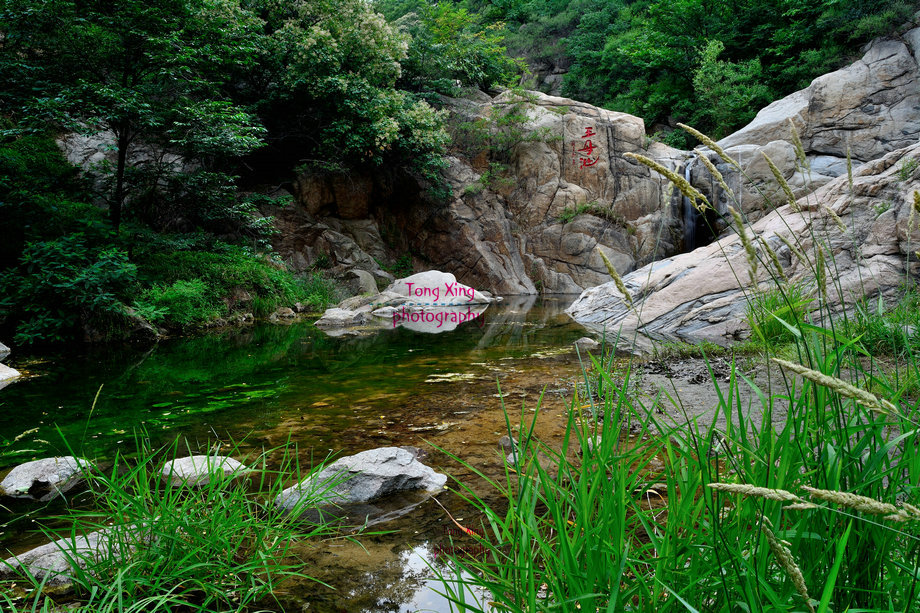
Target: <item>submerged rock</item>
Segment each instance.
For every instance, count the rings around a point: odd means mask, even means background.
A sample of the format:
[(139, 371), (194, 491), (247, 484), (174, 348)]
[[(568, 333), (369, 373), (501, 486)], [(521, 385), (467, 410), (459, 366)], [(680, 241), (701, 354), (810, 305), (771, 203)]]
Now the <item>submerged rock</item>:
[(600, 343), (588, 337), (582, 337), (574, 342), (574, 344), (580, 352), (590, 351), (594, 351), (598, 349), (601, 345)]
[(0, 483), (0, 494), (14, 498), (30, 499), (45, 502), (53, 499), (69, 491), (83, 480), (83, 470), (91, 466), (88, 461), (70, 456), (63, 456), (37, 460), (16, 466)]
[(20, 376), (20, 372), (3, 364), (0, 364), (0, 389)]
[(235, 459), (229, 457), (213, 455), (196, 455), (168, 461), (159, 472), (175, 486), (206, 486), (215, 475), (219, 475), (223, 477), (240, 476), (250, 472), (248, 467)]
[(445, 485), (447, 477), (416, 460), (416, 454), (399, 447), (386, 447), (366, 451), (340, 459), (295, 485), (284, 490), (275, 501), (276, 506), (289, 511), (295, 508), (304, 497), (313, 498), (317, 493), (328, 492), (328, 504), (350, 504), (370, 501), (396, 493), (413, 490), (438, 491)]

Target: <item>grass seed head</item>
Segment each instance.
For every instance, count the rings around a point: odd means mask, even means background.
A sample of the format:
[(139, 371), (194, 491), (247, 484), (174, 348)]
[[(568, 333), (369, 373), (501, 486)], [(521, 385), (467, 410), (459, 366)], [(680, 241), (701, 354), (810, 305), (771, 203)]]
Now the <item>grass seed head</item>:
[(714, 177), (720, 186), (728, 195), (730, 199), (734, 200), (734, 194), (725, 181), (723, 176), (721, 173), (705, 154), (699, 150), (694, 150), (694, 152), (713, 177)]
[(783, 502), (792, 502), (801, 503), (805, 502), (798, 496), (785, 490), (765, 488), (747, 484), (729, 483), (710, 483), (709, 487), (717, 491), (762, 498)]
[(675, 185), (684, 196), (688, 197), (695, 208), (702, 213), (708, 208), (709, 202), (703, 194), (689, 183), (686, 179), (673, 171), (643, 155), (627, 152), (624, 156), (635, 160), (664, 176)]
[(872, 498), (846, 492), (818, 489), (806, 486), (802, 486), (811, 498), (833, 503), (856, 511), (874, 515), (899, 515), (902, 510), (891, 504), (878, 501)]
[(723, 149), (714, 141), (709, 137), (695, 129), (682, 123), (678, 123), (677, 126), (695, 137), (714, 152), (726, 163), (740, 171), (741, 168), (737, 161), (727, 155)]
[(856, 400), (868, 409), (885, 414), (889, 414), (897, 411), (896, 407), (887, 400), (880, 399), (870, 392), (861, 389), (835, 377), (810, 369), (806, 366), (778, 358), (771, 359), (783, 368), (792, 371), (813, 382), (833, 390), (842, 396)]
[(738, 211), (729, 205), (728, 210), (734, 220), (739, 237), (746, 252), (747, 258), (749, 265), (749, 274), (752, 286), (756, 288), (758, 284), (757, 277), (758, 265), (759, 261), (757, 257), (756, 251), (746, 232), (744, 219)]
[(802, 597), (808, 609), (811, 613), (815, 613), (804, 579), (803, 574), (794, 557), (788, 547), (776, 537), (772, 530), (772, 526), (767, 518), (762, 516), (761, 529), (767, 540), (771, 551), (780, 567), (784, 570), (792, 582), (800, 596)]
[(598, 245), (597, 250), (608, 272), (612, 278), (618, 290), (624, 297), (624, 299), (631, 308), (632, 304), (632, 298), (625, 285), (625, 284), (615, 268)]
[(765, 152), (761, 152), (775, 178), (782, 188), (787, 198), (788, 203), (794, 212), (800, 212), (795, 196), (791, 188), (779, 169)]
[(852, 196), (853, 190), (853, 169), (851, 153), (851, 150), (848, 144), (846, 155), (846, 160), (848, 180), (849, 191)]
[(786, 276), (783, 268), (779, 260), (777, 255), (766, 240), (760, 237), (760, 242), (764, 250), (770, 258), (780, 278), (785, 281), (788, 280)]
[(796, 154), (796, 156), (802, 168), (808, 169), (808, 164), (804, 148), (797, 130), (794, 123), (791, 118), (788, 119), (790, 126), (792, 139)]

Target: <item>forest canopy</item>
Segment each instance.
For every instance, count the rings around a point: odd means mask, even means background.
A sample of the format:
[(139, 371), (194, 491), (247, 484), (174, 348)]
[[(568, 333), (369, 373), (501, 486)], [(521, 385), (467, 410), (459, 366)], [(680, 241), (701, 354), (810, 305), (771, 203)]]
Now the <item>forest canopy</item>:
[[(861, 45), (878, 36), (887, 34), (910, 18), (920, 7), (916, 1), (894, 0), (466, 0), (460, 5), (483, 24), (501, 25), (510, 55), (525, 57), (531, 66), (564, 69), (562, 95), (644, 118), (650, 133), (663, 129), (675, 145), (688, 146), (681, 131), (669, 132), (677, 122), (689, 123), (719, 138), (745, 125), (767, 103), (806, 86), (813, 79), (852, 60)], [(427, 8), (425, 0), (378, 0), (375, 6), (391, 19)]]

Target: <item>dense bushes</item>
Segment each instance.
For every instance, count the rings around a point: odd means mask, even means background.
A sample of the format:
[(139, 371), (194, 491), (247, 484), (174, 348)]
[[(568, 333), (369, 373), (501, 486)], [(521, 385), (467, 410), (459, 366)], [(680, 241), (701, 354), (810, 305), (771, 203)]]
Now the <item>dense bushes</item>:
[[(100, 208), (82, 201), (90, 195), (51, 137), (29, 135), (0, 144), (0, 213), (4, 220), (4, 240), (0, 242), (0, 331), (18, 344), (60, 342), (90, 334), (96, 339), (117, 338), (127, 332), (132, 306), (137, 314), (157, 324), (180, 328), (201, 324), (235, 310), (246, 310), (262, 317), (280, 306), (289, 306), (298, 301), (321, 308), (334, 298), (329, 282), (318, 276), (300, 281), (279, 264), (244, 247), (231, 245), (204, 231), (167, 234), (136, 223), (128, 224), (126, 231), (116, 236)], [(250, 210), (213, 205), (225, 229), (259, 239), (271, 219), (250, 217), (253, 221), (246, 225), (232, 215), (247, 216)], [(247, 303), (236, 304), (223, 300), (235, 292), (245, 292), (251, 297)], [(219, 187), (232, 202), (237, 202), (232, 186)], [(186, 212), (186, 219), (194, 219), (194, 212)]]

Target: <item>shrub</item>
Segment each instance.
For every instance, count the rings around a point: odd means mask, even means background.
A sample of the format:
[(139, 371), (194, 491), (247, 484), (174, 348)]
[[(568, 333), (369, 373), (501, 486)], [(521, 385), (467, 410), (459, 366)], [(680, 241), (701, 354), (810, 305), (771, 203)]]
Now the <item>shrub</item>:
[(167, 321), (185, 326), (221, 315), (224, 309), (219, 305), (218, 298), (201, 278), (187, 280), (178, 280), (167, 286), (156, 285), (146, 290), (135, 304), (136, 310), (154, 322)]
[(73, 335), (80, 325), (95, 319), (118, 318), (125, 312), (120, 299), (136, 279), (136, 266), (129, 261), (126, 253), (115, 247), (95, 247), (88, 244), (86, 237), (80, 234), (72, 234), (55, 239), (27, 244), (20, 257), (18, 267), (0, 273), (0, 295), (4, 296), (2, 305), (7, 317), (17, 322), (14, 340), (21, 344), (62, 341)]

